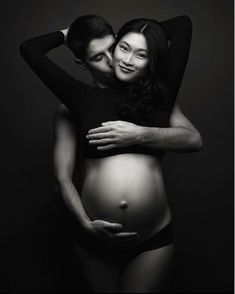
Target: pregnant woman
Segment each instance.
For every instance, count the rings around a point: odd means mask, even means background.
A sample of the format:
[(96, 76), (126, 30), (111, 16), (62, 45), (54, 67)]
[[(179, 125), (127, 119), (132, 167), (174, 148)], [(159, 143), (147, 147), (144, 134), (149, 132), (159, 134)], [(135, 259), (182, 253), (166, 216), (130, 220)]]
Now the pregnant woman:
[[(85, 163), (85, 177), (81, 196), (83, 208), (80, 219), (85, 231), (98, 230), (102, 223), (116, 223), (112, 228), (125, 236), (125, 231), (130, 241), (110, 240), (108, 233), (106, 239), (88, 246), (76, 246), (79, 257), (94, 291), (121, 292), (148, 292), (160, 290), (172, 256), (173, 248), (170, 223), (171, 217), (165, 193), (161, 167), (161, 162), (164, 152), (157, 150), (165, 148), (158, 143), (156, 128), (163, 133), (168, 130), (170, 139), (169, 121), (188, 58), (191, 36), (191, 21), (186, 17), (179, 17), (172, 20), (172, 38), (169, 50), (165, 33), (161, 26), (153, 20), (139, 19), (127, 23), (120, 31), (113, 49), (113, 68), (119, 84), (112, 89), (102, 89), (84, 84), (73, 78), (44, 55), (51, 49), (64, 43), (64, 36), (60, 31), (32, 39), (21, 44), (21, 54), (40, 78), (71, 111), (75, 123), (78, 140), (83, 148)], [(161, 25), (168, 31), (167, 25), (167, 21)], [(89, 242), (89, 237), (84, 237), (84, 241)], [(101, 279), (108, 276), (104, 284)]]

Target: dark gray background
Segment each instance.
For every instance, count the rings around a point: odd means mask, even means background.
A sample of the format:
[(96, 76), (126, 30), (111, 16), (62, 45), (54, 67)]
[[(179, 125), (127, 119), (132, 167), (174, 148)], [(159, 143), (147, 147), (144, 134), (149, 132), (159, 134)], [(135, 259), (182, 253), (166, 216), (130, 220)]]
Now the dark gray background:
[[(65, 212), (53, 188), (52, 157), (53, 138), (52, 127), (54, 113), (59, 102), (34, 74), (19, 55), (18, 47), (21, 42), (36, 35), (65, 28), (78, 16), (86, 14), (98, 14), (107, 18), (116, 29), (127, 20), (137, 17), (147, 17), (162, 20), (184, 14), (190, 15), (193, 23), (193, 34), (190, 57), (178, 99), (184, 113), (192, 121), (202, 134), (204, 141), (204, 147), (202, 151), (192, 154), (168, 154), (164, 161), (164, 172), (169, 201), (172, 210), (177, 252), (177, 269), (175, 274), (174, 291), (185, 292), (232, 292), (233, 282), (233, 90), (233, 1), (195, 0), (157, 0), (135, 1), (129, 0), (109, 1), (41, 0), (27, 1), (1, 1), (0, 7), (2, 24), (1, 37), (1, 150), (1, 201), (0, 205), (1, 225), (1, 240), (0, 291), (30, 291), (38, 292), (74, 289), (73, 280), (66, 277), (63, 255), (67, 247), (62, 242), (66, 228)], [(72, 61), (70, 52), (62, 46), (50, 55), (62, 66), (77, 77), (86, 80), (89, 76), (76, 68)], [(80, 288), (83, 283), (80, 277)]]

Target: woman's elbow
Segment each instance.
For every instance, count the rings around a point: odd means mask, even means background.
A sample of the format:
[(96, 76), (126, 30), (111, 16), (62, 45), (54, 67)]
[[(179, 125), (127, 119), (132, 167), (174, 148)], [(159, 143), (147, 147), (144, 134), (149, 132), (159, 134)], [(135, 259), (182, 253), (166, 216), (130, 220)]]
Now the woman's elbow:
[(202, 149), (203, 147), (203, 140), (201, 134), (198, 132), (193, 132), (192, 136), (191, 137), (190, 142), (191, 150), (194, 151), (198, 151)]

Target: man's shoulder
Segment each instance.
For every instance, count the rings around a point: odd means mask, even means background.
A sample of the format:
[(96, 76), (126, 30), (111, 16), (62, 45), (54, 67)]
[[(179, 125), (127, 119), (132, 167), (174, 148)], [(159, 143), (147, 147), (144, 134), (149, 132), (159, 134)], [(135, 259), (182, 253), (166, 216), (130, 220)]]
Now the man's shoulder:
[(63, 104), (61, 104), (63, 103), (59, 104), (57, 110), (56, 109), (56, 114), (65, 115), (69, 115), (70, 113), (69, 109)]
[(54, 120), (59, 120), (64, 119), (68, 120), (73, 121), (73, 116), (71, 112), (65, 105), (61, 103), (62, 104), (59, 104), (56, 110), (54, 118), (56, 119)]

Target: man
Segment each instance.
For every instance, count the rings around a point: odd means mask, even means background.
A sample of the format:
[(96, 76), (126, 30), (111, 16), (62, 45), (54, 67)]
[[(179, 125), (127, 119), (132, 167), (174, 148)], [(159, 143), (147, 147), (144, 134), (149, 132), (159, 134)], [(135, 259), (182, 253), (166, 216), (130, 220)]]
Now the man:
[[(64, 34), (67, 46), (72, 50), (76, 57), (75, 62), (84, 69), (89, 70), (93, 78), (93, 82), (95, 87), (105, 88), (112, 87), (113, 80), (111, 47), (115, 39), (111, 25), (104, 19), (98, 16), (90, 15), (80, 17), (74, 21), (70, 28), (62, 31)], [(64, 202), (79, 220), (84, 211), (79, 194), (73, 182), (72, 177), (74, 169), (77, 149), (76, 133), (72, 118), (67, 108), (61, 104), (58, 109), (55, 119), (55, 134), (54, 157), (55, 177)], [(179, 152), (188, 152), (195, 151), (201, 148), (202, 144), (202, 140), (199, 133), (188, 119), (183, 115), (177, 102), (172, 111), (170, 118), (170, 128), (152, 128), (137, 126), (141, 130), (140, 143), (150, 147), (166, 151)], [(106, 122), (102, 125), (108, 125), (113, 127), (114, 131), (116, 126), (116, 137), (119, 143), (107, 145), (103, 144), (102, 137), (98, 136), (96, 143), (100, 151), (107, 149), (124, 146), (128, 138), (122, 135), (127, 131), (131, 132), (129, 122), (121, 121), (116, 121), (112, 122)], [(123, 237), (121, 232), (121, 228), (117, 228), (114, 232), (112, 224), (105, 221), (100, 221), (94, 232), (102, 237), (104, 229), (111, 236)], [(92, 134), (87, 135), (87, 139), (99, 133), (99, 128), (92, 130)], [(131, 233), (125, 237), (132, 237)]]

